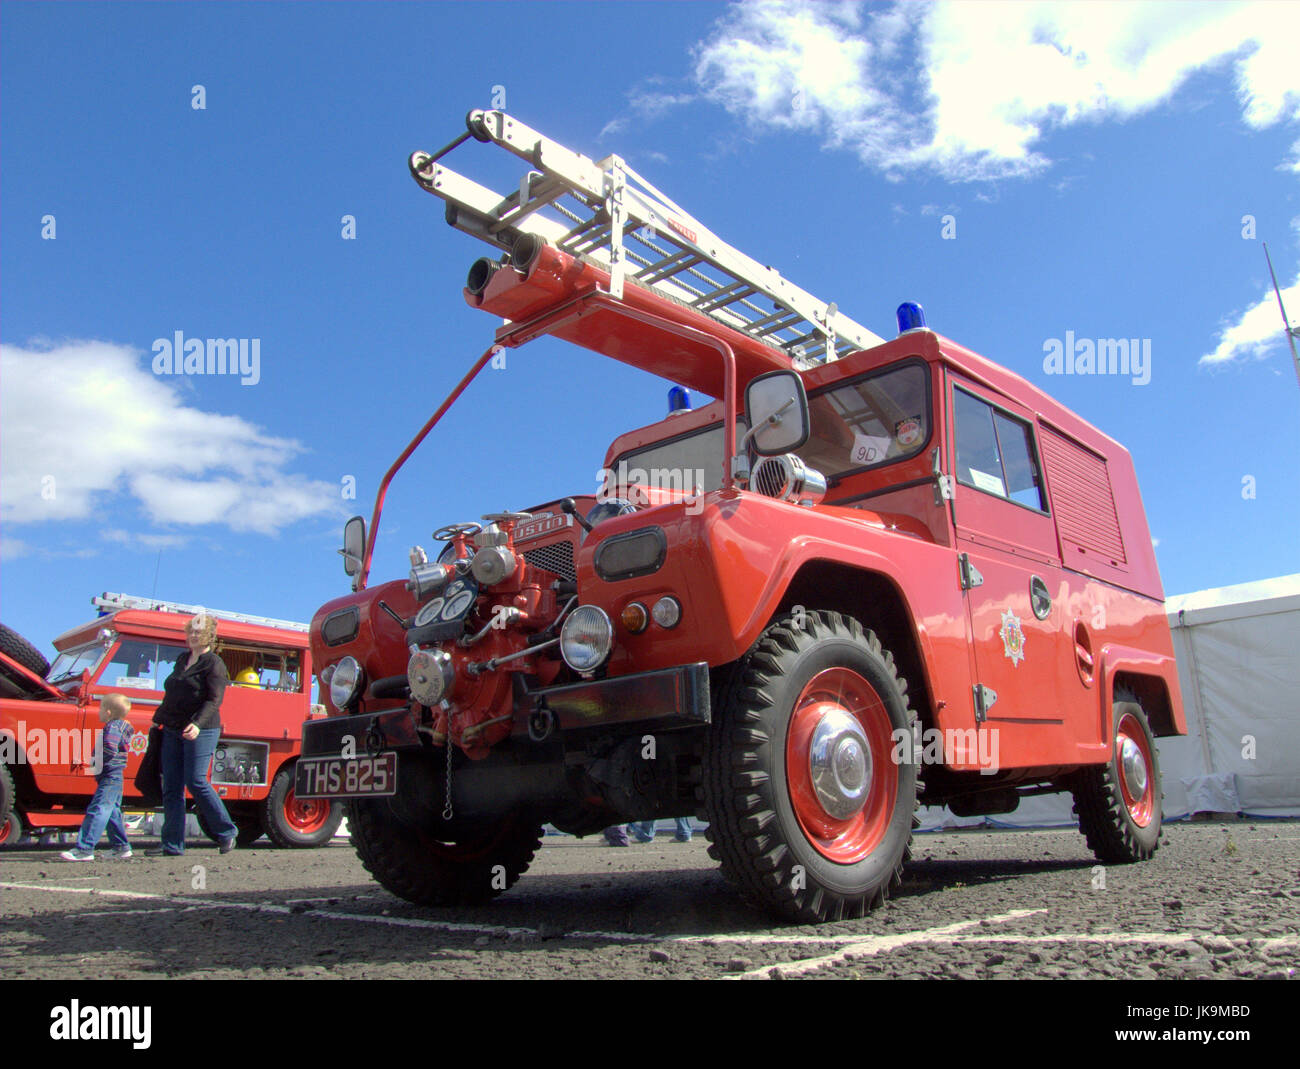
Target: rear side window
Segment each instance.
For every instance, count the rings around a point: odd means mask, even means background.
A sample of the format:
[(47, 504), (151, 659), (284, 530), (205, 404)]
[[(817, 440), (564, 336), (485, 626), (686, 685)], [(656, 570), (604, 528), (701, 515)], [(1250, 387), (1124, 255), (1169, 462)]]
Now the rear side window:
[(958, 480), (965, 485), (1039, 511), (1046, 511), (1046, 503), (1033, 445), (1032, 429), (1028, 424), (957, 388), (954, 392), (954, 419), (956, 431)]

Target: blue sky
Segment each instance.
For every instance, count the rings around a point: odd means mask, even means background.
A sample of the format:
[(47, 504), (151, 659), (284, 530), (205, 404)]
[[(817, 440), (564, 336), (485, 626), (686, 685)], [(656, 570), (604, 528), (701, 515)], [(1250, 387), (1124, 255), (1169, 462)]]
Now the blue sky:
[[(48, 639), (93, 615), (87, 599), (109, 589), (301, 621), (347, 587), (336, 550), (344, 518), (369, 510), (382, 472), (490, 340), (496, 321), (466, 308), (459, 293), (469, 264), (488, 248), (444, 224), (441, 204), (410, 181), (405, 158), (459, 135), (467, 109), (498, 104), (553, 138), (596, 159), (616, 152), (723, 238), (887, 338), (900, 300), (920, 300), (934, 329), (1028, 377), (1133, 451), (1167, 594), (1295, 573), (1300, 526), (1300, 390), (1271, 294), (1261, 242), (1267, 240), (1293, 323), (1300, 323), (1300, 12), (1296, 4), (915, 5), (695, 4), (2, 4), (0, 17), (0, 618), (49, 653)], [(373, 574), (404, 576), (407, 547), (449, 523), (593, 489), (607, 443), (621, 431), (661, 417), (668, 382), (547, 339), (509, 354), (506, 368), (484, 373), (392, 487)], [(154, 343), (175, 335), (258, 340), (258, 379), (154, 375)], [(1149, 377), (1046, 374), (1044, 352), (1071, 332), (1076, 339), (1133, 338), (1150, 343)], [(469, 144), (448, 162), (505, 191), (521, 172), (500, 150)]]

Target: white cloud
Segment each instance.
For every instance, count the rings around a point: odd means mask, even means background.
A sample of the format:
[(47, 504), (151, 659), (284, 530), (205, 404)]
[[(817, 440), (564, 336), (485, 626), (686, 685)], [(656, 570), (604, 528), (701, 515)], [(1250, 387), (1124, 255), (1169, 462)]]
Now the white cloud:
[[(632, 115), (643, 120), (657, 118), (674, 108), (693, 102), (698, 96), (693, 93), (676, 93), (647, 88), (642, 85), (628, 92), (628, 100)], [(631, 116), (624, 114), (616, 117), (605, 124), (600, 131), (599, 138), (621, 132), (628, 127)], [(667, 158), (657, 153), (643, 153), (651, 158), (660, 157), (660, 162), (666, 162)], [(652, 78), (645, 85), (661, 84), (664, 79)]]
[(1300, 4), (1264, 2), (1238, 5), (1177, 3), (1093, 4), (947, 2), (861, 11), (857, 6), (783, 0), (734, 5), (695, 51), (695, 77), (705, 91), (755, 127), (806, 131), (820, 136), (827, 147), (848, 149), (889, 177), (910, 169), (932, 169), (955, 181), (1035, 174), (1050, 163), (1036, 146), (1052, 127), (1107, 118), (1127, 118), (1167, 101), (1194, 71), (1231, 63), (1244, 122), (1256, 128), (1300, 119), (1300, 83), (1296, 75), (1295, 42), (1300, 31)]
[(629, 96), (629, 102), (636, 113), (644, 117), (655, 117), (673, 108), (687, 104), (695, 100), (695, 94), (687, 93), (676, 94), (643, 90), (634, 90)]
[(337, 509), (338, 487), (286, 472), (285, 467), (303, 449), (296, 441), (271, 436), (242, 418), (206, 412), (184, 404), (176, 387), (151, 375), (133, 349), (108, 343), (72, 341), (47, 349), (0, 346), (0, 436), (0, 519), (7, 523), (84, 519), (112, 509), (113, 495), (128, 491), (155, 522), (185, 525), (214, 524), (269, 534), (306, 516), (328, 514)]
[(120, 529), (109, 529), (101, 531), (101, 538), (106, 541), (128, 546), (149, 549), (159, 549), (178, 548), (187, 544), (190, 540), (187, 536), (172, 534), (149, 534), (130, 532)]
[[(1276, 297), (1270, 285), (1258, 301), (1233, 321), (1221, 329), (1216, 350), (1201, 357), (1197, 364), (1203, 366), (1219, 366), (1238, 360), (1263, 359), (1280, 348), (1290, 361), (1290, 354)], [(1300, 276), (1296, 281), (1281, 290), (1282, 299), (1293, 327), (1300, 325), (1297, 321), (1297, 312), (1300, 308)]]

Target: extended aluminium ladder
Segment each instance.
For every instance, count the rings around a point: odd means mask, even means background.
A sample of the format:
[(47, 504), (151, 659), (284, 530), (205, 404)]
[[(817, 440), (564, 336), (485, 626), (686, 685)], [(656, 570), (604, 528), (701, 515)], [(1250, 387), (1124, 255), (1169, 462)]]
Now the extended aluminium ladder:
[[(509, 253), (517, 237), (529, 232), (572, 254), (583, 256), (610, 273), (612, 296), (621, 299), (628, 280), (699, 311), (722, 324), (785, 352), (797, 368), (823, 363), (881, 343), (883, 339), (782, 277), (779, 273), (727, 245), (614, 154), (596, 162), (549, 139), (501, 111), (474, 110), (467, 117), (468, 131), (436, 153), (414, 152), (409, 159), (410, 172), (421, 187), (446, 201), (448, 223)], [(516, 189), (504, 197), (437, 162), (470, 138), (507, 149), (531, 165)]]
[(189, 615), (205, 614), (215, 618), (301, 632), (308, 632), (308, 624), (203, 607), (199, 606), (109, 592), (91, 598), (92, 605), (105, 613), (126, 609), (168, 612)]

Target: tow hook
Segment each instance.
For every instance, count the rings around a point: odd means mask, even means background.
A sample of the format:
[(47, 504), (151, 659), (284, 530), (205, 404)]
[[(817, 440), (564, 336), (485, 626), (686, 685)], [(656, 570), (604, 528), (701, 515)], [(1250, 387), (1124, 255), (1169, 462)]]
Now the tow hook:
[(555, 728), (555, 720), (554, 715), (543, 698), (539, 703), (528, 719), (528, 734), (531, 741), (539, 743), (545, 741)]

